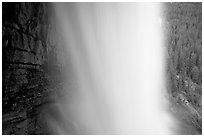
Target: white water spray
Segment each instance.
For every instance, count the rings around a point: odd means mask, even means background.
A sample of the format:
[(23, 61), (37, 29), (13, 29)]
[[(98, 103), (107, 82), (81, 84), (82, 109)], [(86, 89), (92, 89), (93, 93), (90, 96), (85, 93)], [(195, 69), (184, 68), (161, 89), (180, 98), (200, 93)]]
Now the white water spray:
[(54, 6), (58, 28), (64, 40), (64, 45), (60, 45), (66, 47), (67, 59), (67, 63), (69, 66), (64, 73), (68, 76), (66, 80), (68, 82), (63, 86), (66, 90), (66, 94), (63, 98), (59, 98), (56, 105), (61, 116), (56, 121), (49, 119), (56, 134), (173, 134), (168, 126), (171, 126), (171, 119), (166, 110), (164, 102), (165, 87), (164, 70), (164, 52), (163, 37), (161, 27), (162, 20), (160, 16), (161, 5), (158, 3), (55, 3)]

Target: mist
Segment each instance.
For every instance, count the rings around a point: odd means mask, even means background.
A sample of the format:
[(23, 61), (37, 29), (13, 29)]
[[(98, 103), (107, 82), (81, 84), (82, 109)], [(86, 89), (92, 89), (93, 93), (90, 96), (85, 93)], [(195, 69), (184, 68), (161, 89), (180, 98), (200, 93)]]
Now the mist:
[(141, 134), (174, 134), (171, 128), (174, 122), (173, 118), (168, 111), (168, 101), (166, 97), (165, 72), (165, 53), (164, 36), (162, 27), (163, 23), (161, 14), (162, 8), (162, 3), (54, 3), (52, 5), (55, 16), (56, 27), (61, 38), (61, 43), (57, 46), (62, 46), (64, 50), (63, 61), (65, 64), (63, 71), (63, 91), (56, 92), (64, 92), (62, 96), (56, 97), (56, 103), (52, 106), (56, 108), (57, 119), (49, 118), (50, 127), (55, 134)]

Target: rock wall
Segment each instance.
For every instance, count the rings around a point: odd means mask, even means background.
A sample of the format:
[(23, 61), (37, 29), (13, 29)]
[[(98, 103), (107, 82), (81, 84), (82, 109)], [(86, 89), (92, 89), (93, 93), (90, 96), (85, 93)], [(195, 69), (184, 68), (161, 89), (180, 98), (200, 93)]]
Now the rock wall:
[(2, 5), (2, 73), (2, 111), (3, 109), (2, 118), (2, 134), (47, 134), (45, 129), (42, 130), (43, 121), (40, 118), (40, 114), (41, 106), (46, 103), (47, 94), (46, 86), (48, 82), (46, 78), (44, 69), (45, 67), (44, 65), (47, 58), (47, 37), (49, 25), (49, 5), (46, 3), (7, 3), (3, 2)]
[(168, 67), (169, 81), (171, 93), (172, 97), (177, 97), (181, 95), (185, 97), (187, 102), (190, 103), (187, 105), (192, 107), (191, 108), (196, 110), (196, 113), (192, 115), (192, 118), (189, 118), (192, 123), (188, 123), (194, 125), (202, 133), (202, 3), (167, 3), (165, 9), (166, 19), (167, 23), (166, 23), (168, 30), (167, 36), (168, 54)]

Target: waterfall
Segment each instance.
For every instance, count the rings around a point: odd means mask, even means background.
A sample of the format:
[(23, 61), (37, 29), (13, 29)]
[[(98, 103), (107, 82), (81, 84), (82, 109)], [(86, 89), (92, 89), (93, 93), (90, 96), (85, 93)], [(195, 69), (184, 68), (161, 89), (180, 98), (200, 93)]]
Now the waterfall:
[(55, 134), (172, 134), (171, 128), (173, 120), (167, 110), (168, 104), (165, 98), (166, 91), (165, 80), (165, 49), (162, 31), (162, 18), (160, 14), (162, 7), (161, 3), (53, 3), (53, 10), (56, 16), (57, 28), (63, 42), (58, 46), (63, 46), (65, 50), (67, 66), (64, 72), (65, 76), (63, 87), (65, 91), (64, 97), (59, 97), (55, 105), (58, 115), (57, 120), (50, 119), (50, 124)]

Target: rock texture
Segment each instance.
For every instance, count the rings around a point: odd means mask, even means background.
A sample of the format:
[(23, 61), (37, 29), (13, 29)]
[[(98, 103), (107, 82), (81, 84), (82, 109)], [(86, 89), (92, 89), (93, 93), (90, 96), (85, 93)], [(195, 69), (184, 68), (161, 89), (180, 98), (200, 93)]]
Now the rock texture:
[(40, 119), (40, 114), (41, 106), (46, 103), (46, 99), (47, 94), (45, 88), (47, 84), (47, 80), (43, 68), (43, 66), (47, 57), (47, 45), (46, 41), (49, 24), (49, 18), (48, 14), (49, 10), (47, 3), (2, 3), (2, 16), (3, 14), (2, 23), (2, 67), (2, 77), (3, 81), (2, 86), (2, 108), (3, 106), (2, 120), (3, 134), (44, 134), (45, 129), (42, 132), (42, 119)]
[[(202, 3), (168, 3), (165, 8), (166, 16), (167, 35), (168, 55), (168, 68), (169, 80), (171, 95), (176, 98), (181, 95), (184, 96), (186, 101), (178, 100), (181, 104), (185, 104), (189, 111), (188, 124), (194, 125), (201, 134), (202, 130)], [(185, 117), (185, 114), (182, 116)]]

